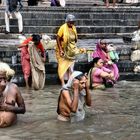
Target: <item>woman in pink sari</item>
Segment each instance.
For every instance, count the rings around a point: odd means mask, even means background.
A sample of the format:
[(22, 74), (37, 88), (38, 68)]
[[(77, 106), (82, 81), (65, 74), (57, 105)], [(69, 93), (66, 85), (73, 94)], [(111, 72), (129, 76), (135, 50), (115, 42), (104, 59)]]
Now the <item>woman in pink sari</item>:
[(93, 58), (98, 57), (100, 57), (104, 62), (104, 67), (108, 68), (109, 69), (113, 72), (114, 76), (114, 82), (116, 82), (118, 80), (119, 76), (119, 71), (117, 65), (113, 62), (112, 61), (110, 58), (110, 57), (107, 52), (107, 44), (105, 40), (99, 40), (96, 46), (96, 50), (93, 52), (92, 56)]
[(100, 57), (95, 57), (91, 63), (91, 70), (90, 68), (88, 76), (89, 88), (92, 89), (103, 89), (111, 87), (113, 87), (114, 83), (114, 76), (112, 71), (103, 66), (104, 62)]

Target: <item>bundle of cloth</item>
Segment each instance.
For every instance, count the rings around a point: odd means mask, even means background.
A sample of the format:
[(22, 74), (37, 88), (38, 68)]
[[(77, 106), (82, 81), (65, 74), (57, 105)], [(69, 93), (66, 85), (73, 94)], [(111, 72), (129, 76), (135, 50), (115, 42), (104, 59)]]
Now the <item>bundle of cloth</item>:
[(124, 2), (129, 3), (138, 3), (140, 1), (136, 0), (127, 0)]
[[(132, 35), (132, 41), (133, 43), (131, 57), (131, 61), (134, 61), (132, 62), (136, 61), (135, 62), (140, 61), (140, 26), (139, 28), (140, 24), (138, 27), (138, 30), (134, 31)], [(140, 72), (140, 65), (138, 64), (137, 63), (134, 67), (133, 71), (136, 73)]]
[(140, 59), (140, 29), (138, 30), (137, 30), (133, 33), (132, 38), (133, 43), (131, 56), (131, 60), (134, 62), (135, 61), (139, 61)]
[(115, 44), (108, 44), (107, 46), (107, 50), (111, 60), (114, 62), (117, 62), (119, 60), (119, 56), (116, 50), (116, 46), (113, 45)]
[[(51, 49), (55, 49), (56, 45), (56, 40), (51, 39), (51, 37), (46, 34), (42, 34), (41, 37), (41, 39), (42, 37), (41, 42), (45, 50)], [(19, 39), (19, 43), (20, 45), (23, 41), (24, 43), (24, 39), (25, 41), (27, 37), (23, 35), (21, 35), (17, 38)]]

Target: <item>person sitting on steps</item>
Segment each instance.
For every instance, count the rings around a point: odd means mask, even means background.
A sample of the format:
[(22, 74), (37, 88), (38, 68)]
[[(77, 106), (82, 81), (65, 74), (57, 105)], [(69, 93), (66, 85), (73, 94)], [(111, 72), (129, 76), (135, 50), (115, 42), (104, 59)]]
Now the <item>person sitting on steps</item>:
[(10, 33), (9, 20), (13, 18), (14, 17), (16, 17), (18, 20), (19, 33), (22, 34), (23, 30), (23, 23), (22, 16), (20, 12), (20, 10), (21, 10), (23, 6), (21, 2), (21, 0), (6, 0), (5, 3), (5, 8), (6, 6), (5, 13), (5, 19), (6, 29), (5, 33), (7, 34)]

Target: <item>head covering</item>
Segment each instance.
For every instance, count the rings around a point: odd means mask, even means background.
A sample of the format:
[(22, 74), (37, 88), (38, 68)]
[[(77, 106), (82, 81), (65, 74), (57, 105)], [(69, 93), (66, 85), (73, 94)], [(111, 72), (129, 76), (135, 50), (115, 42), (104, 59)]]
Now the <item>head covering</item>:
[(2, 72), (6, 73), (6, 77), (8, 78), (13, 76), (15, 73), (16, 72), (12, 69), (10, 67), (7, 63), (1, 62), (0, 63), (0, 72)]
[(98, 57), (99, 57), (103, 60), (106, 61), (108, 58), (107, 54), (106, 56), (101, 47), (101, 42), (106, 41), (104, 40), (99, 39), (96, 46), (96, 51), (93, 52), (92, 56), (93, 58)]
[(75, 16), (71, 14), (68, 14), (65, 20), (65, 22), (67, 22), (74, 21), (72, 22), (76, 21)]
[(82, 74), (82, 72), (80, 71), (74, 71), (71, 75), (68, 81), (63, 87), (64, 88), (70, 88), (72, 85), (72, 81), (73, 83), (74, 78)]

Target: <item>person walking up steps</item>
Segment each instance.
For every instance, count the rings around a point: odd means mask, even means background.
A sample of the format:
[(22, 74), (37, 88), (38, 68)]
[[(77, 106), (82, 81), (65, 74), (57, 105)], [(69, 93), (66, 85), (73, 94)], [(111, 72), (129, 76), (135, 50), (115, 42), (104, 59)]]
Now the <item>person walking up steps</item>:
[[(105, 0), (106, 6), (108, 9), (110, 5), (109, 2), (110, 0)], [(113, 0), (113, 6), (112, 4), (113, 8), (115, 8), (116, 2), (116, 0)]]

